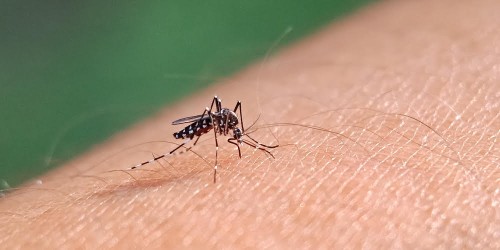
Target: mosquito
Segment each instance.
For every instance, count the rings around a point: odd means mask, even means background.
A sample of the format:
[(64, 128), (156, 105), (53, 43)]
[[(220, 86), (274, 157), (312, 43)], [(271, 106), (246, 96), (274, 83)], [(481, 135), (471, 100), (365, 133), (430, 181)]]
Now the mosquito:
[[(206, 134), (212, 130), (214, 131), (215, 147), (214, 184), (216, 179), (218, 164), (218, 148), (219, 150), (218, 136), (232, 136), (226, 140), (237, 147), (240, 159), (242, 156), (240, 146), (244, 144), (262, 151), (274, 158), (274, 156), (268, 149), (276, 148), (280, 145), (267, 145), (260, 143), (249, 135), (245, 133), (245, 129), (243, 125), (242, 106), (240, 101), (237, 101), (236, 105), (233, 110), (222, 107), (222, 101), (215, 95), (209, 109), (207, 106), (201, 115), (190, 116), (178, 119), (172, 122), (173, 125), (192, 123), (173, 135), (175, 139), (185, 139), (184, 142), (169, 152), (154, 158), (148, 161), (143, 162), (131, 168), (134, 169), (139, 167), (156, 161), (174, 153), (179, 149), (183, 147), (196, 137), (193, 146), (195, 146), (202, 135)], [(241, 123), (241, 128), (237, 126)], [(215, 104), (215, 113), (213, 111)], [(192, 148), (185, 149), (188, 151)], [(239, 118), (237, 114), (239, 112)]]

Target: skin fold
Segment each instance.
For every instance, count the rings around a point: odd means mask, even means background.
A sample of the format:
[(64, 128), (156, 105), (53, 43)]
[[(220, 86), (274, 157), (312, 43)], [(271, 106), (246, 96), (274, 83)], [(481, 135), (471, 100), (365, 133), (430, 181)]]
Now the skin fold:
[[(83, 155), (0, 199), (0, 247), (5, 248), (120, 248), (305, 248), (320, 249), (343, 248), (454, 248), (499, 249), (500, 222), (499, 217), (499, 155), (498, 138), (500, 127), (500, 2), (492, 0), (476, 1), (425, 1), (382, 1), (331, 25), (273, 56), (173, 106), (121, 133)], [(192, 150), (134, 170), (129, 167), (169, 151), (182, 141), (173, 139), (172, 134), (184, 127), (169, 124), (180, 117), (201, 114), (210, 103), (215, 93), (221, 98), (223, 106), (231, 109), (241, 100), (245, 129), (258, 119), (257, 123), (245, 131), (261, 143), (281, 146), (270, 150), (276, 159), (243, 144), (241, 160), (235, 146), (226, 142), (228, 137), (219, 136), (220, 150), (217, 183), (213, 184), (213, 168), (215, 153), (213, 134), (204, 135)]]

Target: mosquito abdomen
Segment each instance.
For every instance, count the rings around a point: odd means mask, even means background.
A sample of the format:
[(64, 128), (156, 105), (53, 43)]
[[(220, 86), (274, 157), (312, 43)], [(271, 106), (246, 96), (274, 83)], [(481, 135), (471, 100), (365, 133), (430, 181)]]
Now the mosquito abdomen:
[(188, 138), (192, 139), (195, 136), (199, 136), (206, 133), (212, 129), (213, 128), (212, 121), (209, 117), (205, 118), (204, 118), (199, 121), (194, 122), (180, 131), (173, 134), (174, 138), (177, 139), (184, 139)]

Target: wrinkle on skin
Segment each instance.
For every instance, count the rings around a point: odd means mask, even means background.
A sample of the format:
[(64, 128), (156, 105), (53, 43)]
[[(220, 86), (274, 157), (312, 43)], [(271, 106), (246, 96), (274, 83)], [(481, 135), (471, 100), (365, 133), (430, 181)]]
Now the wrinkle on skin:
[[(0, 244), (5, 247), (70, 248), (76, 247), (97, 248), (282, 248), (454, 248), (499, 249), (499, 173), (500, 89), (499, 81), (500, 41), (500, 4), (496, 1), (428, 1), (387, 1), (373, 6), (330, 27), (273, 57), (163, 112), (43, 177), (42, 186), (28, 185), (0, 199)], [(127, 167), (169, 150), (166, 144), (148, 143), (111, 160), (101, 161), (130, 145), (159, 140), (158, 135), (169, 135), (178, 128), (165, 126), (168, 122), (206, 106), (215, 92), (229, 104), (237, 98), (243, 101), (245, 122), (263, 116), (251, 136), (266, 144), (275, 141), (272, 131), (283, 146), (272, 150), (275, 160), (253, 148), (242, 146), (242, 159), (238, 158), (235, 146), (220, 141), (218, 183), (212, 184), (213, 168), (204, 161), (214, 162), (213, 140), (200, 141), (195, 149), (200, 158), (192, 154), (177, 155), (162, 166), (154, 163), (142, 171), (127, 171)], [(294, 122), (311, 126), (275, 126)], [(78, 174), (97, 178), (69, 178)], [(262, 100), (260, 115), (256, 100)], [(254, 80), (259, 79), (259, 92)]]

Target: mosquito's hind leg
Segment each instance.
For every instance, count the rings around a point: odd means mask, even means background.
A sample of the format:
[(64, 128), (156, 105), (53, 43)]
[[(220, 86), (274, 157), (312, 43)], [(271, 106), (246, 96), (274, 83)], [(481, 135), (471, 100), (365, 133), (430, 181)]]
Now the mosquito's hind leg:
[(186, 149), (186, 152), (190, 151), (195, 145), (196, 147), (196, 145), (199, 140), (201, 136), (197, 136), (197, 137), (194, 143), (193, 144), (193, 145)]
[(135, 169), (142, 166), (147, 164), (152, 163), (167, 156), (172, 154), (182, 147), (186, 145), (191, 140), (190, 138), (186, 140), (186, 141), (179, 145), (174, 149), (169, 152), (169, 153), (161, 155), (152, 159), (148, 161), (146, 161), (136, 165), (136, 166), (131, 167), (131, 169)]

